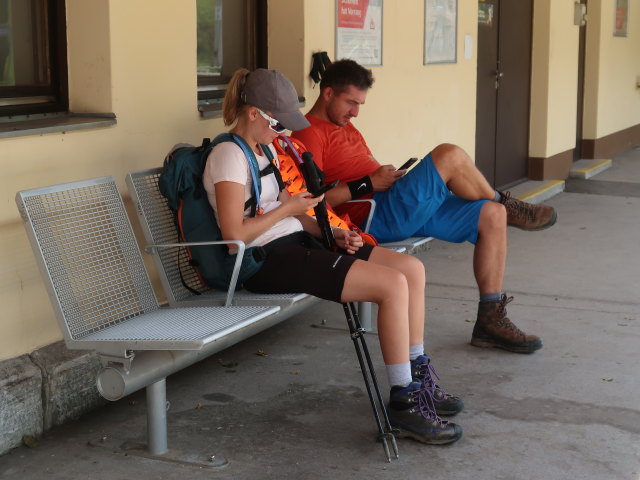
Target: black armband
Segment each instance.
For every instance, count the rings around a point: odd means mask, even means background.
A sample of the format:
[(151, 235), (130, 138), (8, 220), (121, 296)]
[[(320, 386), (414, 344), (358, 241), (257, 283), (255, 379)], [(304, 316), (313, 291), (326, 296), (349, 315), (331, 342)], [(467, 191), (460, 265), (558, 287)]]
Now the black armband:
[(361, 178), (347, 183), (353, 200), (361, 197), (365, 195), (373, 192), (373, 185), (370, 176), (365, 176)]

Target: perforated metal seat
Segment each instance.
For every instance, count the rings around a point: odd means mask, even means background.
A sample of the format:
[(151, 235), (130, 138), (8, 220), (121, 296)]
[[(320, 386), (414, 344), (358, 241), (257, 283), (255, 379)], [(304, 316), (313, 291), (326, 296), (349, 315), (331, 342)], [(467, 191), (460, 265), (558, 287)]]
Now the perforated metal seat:
[[(16, 195), (16, 201), (67, 346), (72, 349), (96, 349), (103, 362), (103, 368), (98, 375), (97, 384), (100, 393), (109, 400), (116, 400), (132, 392), (147, 387), (148, 454), (164, 459), (168, 451), (167, 437), (166, 376), (274, 324), (280, 306), (255, 306), (160, 308), (154, 293), (120, 195), (113, 177), (96, 179), (20, 192)], [(188, 455), (180, 461), (189, 462), (192, 456)], [(174, 452), (176, 460), (181, 456)]]
[[(182, 247), (154, 248), (153, 257), (165, 294), (170, 305), (213, 305), (217, 304), (250, 305), (278, 305), (284, 308), (296, 305), (296, 310), (319, 300), (307, 294), (300, 293), (280, 294), (257, 294), (243, 290), (224, 292), (206, 287), (201, 282), (195, 269), (189, 264), (186, 249)], [(156, 168), (127, 174), (126, 180), (129, 191), (135, 204), (139, 220), (147, 242), (151, 245), (175, 245), (180, 243), (172, 212), (169, 208), (165, 199), (159, 191), (158, 184), (161, 168)], [(191, 291), (184, 286), (183, 281), (187, 284)], [(198, 291), (200, 295), (193, 294), (193, 290)]]
[(226, 332), (260, 320), (277, 312), (279, 307), (212, 307), (188, 309), (160, 309), (142, 260), (132, 229), (114, 179), (106, 177), (97, 179), (26, 191), (18, 192), (16, 200), (68, 348), (94, 349), (99, 352), (112, 355), (131, 350), (182, 349), (199, 349)]

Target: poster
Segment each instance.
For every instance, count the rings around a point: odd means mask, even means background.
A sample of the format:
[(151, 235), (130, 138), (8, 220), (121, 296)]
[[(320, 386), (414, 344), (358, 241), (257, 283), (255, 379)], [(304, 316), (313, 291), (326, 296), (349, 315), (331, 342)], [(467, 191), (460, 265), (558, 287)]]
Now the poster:
[(336, 60), (347, 58), (357, 61), (360, 65), (371, 66), (377, 66), (382, 65), (382, 0), (336, 0)]
[(615, 19), (614, 32), (614, 36), (621, 37), (627, 37), (628, 10), (628, 0), (616, 0)]
[(424, 59), (424, 64), (452, 63), (456, 63), (457, 35), (457, 0), (425, 0), (425, 16)]

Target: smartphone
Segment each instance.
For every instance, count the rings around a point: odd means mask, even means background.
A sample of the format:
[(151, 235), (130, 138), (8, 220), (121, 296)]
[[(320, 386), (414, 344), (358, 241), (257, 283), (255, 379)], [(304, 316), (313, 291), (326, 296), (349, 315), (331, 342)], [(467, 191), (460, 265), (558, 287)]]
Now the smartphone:
[(414, 157), (412, 157), (401, 166), (397, 169), (399, 170), (403, 170), (408, 169), (418, 161), (418, 158)]

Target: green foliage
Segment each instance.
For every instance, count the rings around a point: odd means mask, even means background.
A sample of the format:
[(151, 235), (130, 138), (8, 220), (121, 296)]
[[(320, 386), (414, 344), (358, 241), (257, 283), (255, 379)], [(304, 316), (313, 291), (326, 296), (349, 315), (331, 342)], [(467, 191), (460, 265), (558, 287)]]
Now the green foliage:
[(218, 15), (221, 15), (222, 4), (222, 0), (197, 0), (197, 60), (198, 72), (205, 73), (221, 73), (221, 62), (222, 58), (221, 51), (222, 46), (218, 40), (222, 34), (216, 30), (221, 27), (221, 20), (216, 18), (216, 9), (218, 9)]

